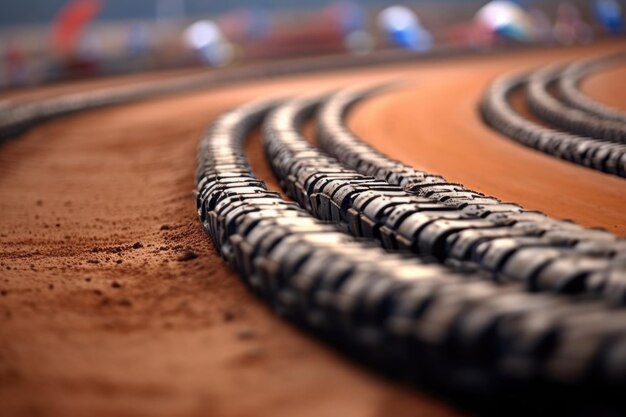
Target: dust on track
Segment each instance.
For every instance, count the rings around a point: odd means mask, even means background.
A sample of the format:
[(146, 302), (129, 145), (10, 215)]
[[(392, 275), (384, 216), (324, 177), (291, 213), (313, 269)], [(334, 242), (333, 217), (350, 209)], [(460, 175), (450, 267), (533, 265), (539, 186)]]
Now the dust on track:
[[(331, 415), (344, 416), (410, 415), (417, 411), (430, 415), (457, 415), (452, 409), (440, 402), (374, 376), (273, 315), (261, 301), (252, 296), (216, 254), (197, 220), (193, 198), (196, 145), (207, 123), (219, 113), (260, 95), (344, 84), (347, 77), (323, 76), (268, 84), (257, 84), (92, 111), (45, 124), (0, 147), (0, 210), (2, 214), (0, 239), (0, 402), (4, 415), (78, 416), (183, 415), (237, 416), (250, 415)], [(259, 144), (252, 143), (250, 151), (260, 177), (270, 177)]]
[[(470, 59), (302, 77), (252, 83), (88, 112), (47, 123), (0, 147), (0, 404), (6, 415), (78, 416), (183, 415), (241, 416), (246, 415), (307, 416), (459, 415), (456, 410), (433, 398), (375, 376), (276, 317), (248, 291), (218, 257), (197, 220), (192, 195), (196, 145), (207, 123), (221, 112), (258, 96), (328, 89), (351, 83), (388, 79), (397, 76), (418, 81), (447, 76), (459, 65), (472, 64), (466, 86), (446, 97), (469, 107), (480, 82), (472, 81), (476, 72), (503, 70), (553, 57), (548, 52), (497, 59)], [(410, 141), (392, 119), (382, 120), (379, 131), (372, 124), (377, 114), (369, 114), (364, 136), (382, 150), (396, 146), (406, 152), (403, 141)], [(248, 147), (256, 173), (275, 187), (257, 140)], [(373, 99), (355, 113), (360, 114), (369, 106), (387, 105), (392, 95)], [(474, 126), (471, 134), (484, 135), (488, 130)], [(570, 50), (571, 55), (588, 53), (592, 49)], [(494, 178), (478, 188), (487, 191)], [(469, 176), (468, 185), (475, 186), (478, 180)], [(430, 152), (429, 161), (434, 164), (438, 157)], [(424, 91), (411, 87), (408, 94)], [(413, 147), (416, 158), (424, 153)]]

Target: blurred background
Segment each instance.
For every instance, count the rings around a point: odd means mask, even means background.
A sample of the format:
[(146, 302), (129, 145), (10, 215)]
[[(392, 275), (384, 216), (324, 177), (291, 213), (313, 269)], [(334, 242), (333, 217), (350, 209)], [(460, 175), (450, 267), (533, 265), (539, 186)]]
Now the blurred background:
[(5, 0), (0, 3), (0, 87), (4, 89), (70, 79), (171, 68), (214, 67), (238, 66), (247, 63), (315, 55), (320, 56), (339, 54), (367, 54), (382, 50), (403, 49), (415, 54), (428, 54), (438, 50), (485, 50), (530, 45), (574, 45), (624, 35), (624, 12), (626, 0), (590, 0), (562, 1), (540, 0), (495, 1), (462, 0), (419, 0), (400, 2), (377, 0), (301, 0), (297, 1), (277, 0)]

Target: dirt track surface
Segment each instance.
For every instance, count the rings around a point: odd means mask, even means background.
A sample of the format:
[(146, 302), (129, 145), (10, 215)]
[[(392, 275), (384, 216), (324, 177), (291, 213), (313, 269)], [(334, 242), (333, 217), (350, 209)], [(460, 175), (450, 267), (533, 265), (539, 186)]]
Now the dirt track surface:
[[(549, 51), (497, 58), (466, 59), (260, 82), (94, 111), (47, 123), (0, 147), (0, 404), (3, 415), (72, 416), (158, 416), (162, 415), (219, 416), (271, 415), (276, 416), (452, 416), (461, 414), (450, 406), (421, 392), (381, 379), (271, 314), (261, 301), (252, 296), (219, 259), (197, 221), (192, 195), (196, 145), (207, 123), (220, 112), (262, 95), (324, 90), (342, 85), (401, 77), (412, 82), (404, 90), (369, 100), (357, 109), (351, 122), (365, 138), (387, 153), (502, 198), (514, 200), (560, 217), (576, 218), (584, 224), (603, 225), (622, 234), (626, 229), (623, 206), (625, 181), (548, 158), (509, 142), (481, 125), (475, 113), (476, 100), (491, 77), (519, 66), (532, 66), (559, 57), (568, 58), (603, 52), (596, 47), (558, 52)], [(257, 140), (248, 147), (259, 177), (272, 181)], [(614, 190), (602, 201), (593, 200), (600, 192)]]
[(582, 83), (581, 88), (583, 92), (598, 101), (612, 107), (626, 111), (626, 85), (626, 62), (622, 61), (619, 65), (593, 74), (585, 79)]
[(16, 88), (0, 92), (0, 103), (7, 101), (18, 103), (44, 99), (53, 98), (59, 94), (66, 94), (127, 85), (135, 83), (152, 81), (173, 79), (184, 76), (193, 76), (199, 74), (207, 74), (213, 70), (207, 69), (189, 68), (191, 69), (183, 69), (160, 71), (147, 74), (135, 74), (123, 76), (108, 76), (97, 78), (90, 78), (54, 83), (46, 85), (23, 88)]
[[(429, 172), (440, 174), (450, 180), (504, 200), (518, 203), (529, 209), (542, 211), (554, 217), (570, 219), (589, 227), (602, 227), (622, 236), (626, 235), (626, 180), (557, 159), (521, 145), (505, 138), (485, 125), (479, 117), (477, 104), (487, 84), (497, 76), (515, 68), (532, 68), (553, 60), (573, 58), (580, 54), (580, 50), (571, 50), (556, 54), (552, 51), (543, 51), (530, 56), (526, 54), (490, 59), (488, 65), (479, 60), (458, 65), (424, 67), (410, 88), (403, 88), (363, 103), (351, 114), (350, 124), (361, 137), (392, 157)], [(606, 71), (593, 80), (604, 92), (597, 96), (626, 105), (626, 95), (617, 96), (609, 94), (607, 84), (615, 81), (615, 75)], [(591, 53), (600, 55), (603, 51), (597, 48)]]

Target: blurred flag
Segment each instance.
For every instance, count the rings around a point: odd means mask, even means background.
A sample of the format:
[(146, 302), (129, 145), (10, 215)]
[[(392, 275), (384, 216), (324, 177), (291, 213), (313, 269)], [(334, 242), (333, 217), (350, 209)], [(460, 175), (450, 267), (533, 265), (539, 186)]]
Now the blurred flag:
[(621, 34), (624, 30), (624, 21), (622, 13), (622, 6), (615, 0), (596, 0), (594, 3), (594, 11), (597, 18), (606, 31), (613, 34)]
[(378, 22), (379, 26), (393, 44), (398, 47), (412, 50), (418, 52), (427, 52), (433, 47), (433, 38), (429, 31), (423, 27), (418, 17), (412, 10), (405, 6), (395, 5), (382, 10), (378, 16)]
[(183, 38), (188, 48), (192, 49), (201, 60), (206, 64), (212, 66), (223, 66), (228, 64), (232, 61), (234, 54), (233, 46), (228, 42), (220, 28), (215, 22), (208, 20), (200, 20), (190, 25), (183, 34)]
[(521, 6), (516, 2), (508, 0), (494, 0), (482, 7), (477, 13), (475, 19), (476, 22), (501, 37), (514, 40), (521, 42), (529, 42), (535, 40), (535, 29), (531, 15)]
[(101, 4), (100, 0), (70, 0), (61, 10), (57, 16), (53, 24), (53, 46), (56, 53), (60, 56), (66, 58), (72, 56), (79, 41), (82, 31), (86, 24), (95, 18), (101, 9)]

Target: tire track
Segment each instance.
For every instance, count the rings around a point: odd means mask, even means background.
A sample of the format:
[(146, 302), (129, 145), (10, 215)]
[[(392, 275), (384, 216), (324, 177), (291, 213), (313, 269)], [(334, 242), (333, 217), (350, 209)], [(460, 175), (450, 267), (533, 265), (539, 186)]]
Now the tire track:
[(572, 63), (563, 71), (563, 75), (558, 81), (559, 92), (564, 102), (573, 107), (585, 112), (607, 120), (612, 120), (617, 122), (626, 123), (626, 114), (621, 110), (608, 106), (593, 99), (584, 93), (580, 88), (580, 86), (584, 79), (599, 71), (619, 65), (623, 65), (626, 57), (623, 53), (619, 53), (600, 60), (596, 59), (585, 60)]
[[(507, 391), (529, 378), (545, 382), (531, 386), (524, 384), (523, 395), (542, 396), (551, 385), (585, 386), (585, 391), (604, 395), (612, 391), (615, 375), (605, 375), (616, 363), (606, 364), (605, 354), (624, 331), (621, 310), (613, 311), (595, 302), (571, 302), (564, 298), (527, 294), (518, 284), (499, 285), (479, 280), (469, 272), (461, 275), (431, 264), (426, 264), (389, 254), (352, 239), (328, 225), (311, 218), (301, 209), (270, 192), (251, 172), (242, 150), (242, 141), (268, 109), (262, 104), (252, 104), (221, 116), (210, 128), (199, 149), (198, 206), (201, 220), (222, 254), (255, 292), (269, 300), (277, 311), (316, 330), (331, 340), (340, 342), (359, 356), (398, 372), (422, 379), (435, 386), (464, 392), (483, 389)], [(289, 193), (314, 213), (320, 213), (315, 202), (303, 200), (306, 194), (291, 191), (303, 181), (285, 181), (286, 176), (313, 179), (308, 186), (316, 189), (315, 179), (329, 178), (327, 185), (332, 186), (333, 174), (338, 174), (331, 158), (315, 154), (293, 126), (307, 118), (317, 101), (301, 100), (287, 103), (269, 116), (264, 129), (268, 156), (277, 174)], [(550, 339), (557, 335), (540, 359), (534, 347), (538, 341)], [(592, 349), (574, 350), (572, 341), (581, 337), (591, 341)], [(522, 373), (506, 363), (524, 363), (527, 368)], [(468, 381), (463, 377), (467, 372), (484, 376)], [(539, 330), (530, 324), (538, 320), (546, 325)], [(497, 356), (482, 357), (484, 351), (499, 352)], [(509, 328), (511, 319), (519, 324), (514, 332)], [(477, 328), (472, 317), (481, 317), (481, 324)], [(523, 341), (530, 338), (536, 340), (529, 345)], [(592, 386), (603, 386), (597, 393)]]
[[(564, 75), (549, 66), (547, 69), (522, 74), (504, 75), (493, 82), (486, 91), (480, 105), (480, 111), (486, 123), (499, 132), (524, 145), (561, 159), (617, 176), (626, 177), (626, 125), (614, 119), (613, 115), (606, 109), (595, 106), (593, 112), (587, 113), (577, 108), (573, 108), (561, 103), (548, 92), (548, 86)], [(528, 102), (532, 111), (544, 120), (564, 130), (557, 130), (540, 125), (525, 118), (512, 107), (511, 98), (515, 92), (526, 88)], [(579, 95), (575, 99), (579, 106), (581, 102), (589, 104)], [(598, 112), (604, 115), (599, 118)]]

